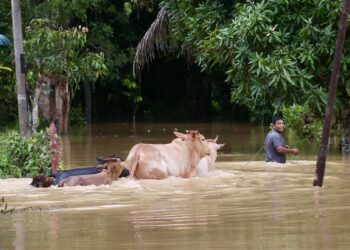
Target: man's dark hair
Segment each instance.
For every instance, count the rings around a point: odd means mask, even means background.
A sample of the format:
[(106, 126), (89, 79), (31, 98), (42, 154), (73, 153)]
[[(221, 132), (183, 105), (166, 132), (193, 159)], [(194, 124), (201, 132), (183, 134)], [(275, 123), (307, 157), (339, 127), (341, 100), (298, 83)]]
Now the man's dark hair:
[(279, 115), (274, 115), (272, 118), (272, 124), (275, 125), (278, 120), (283, 120), (283, 117)]

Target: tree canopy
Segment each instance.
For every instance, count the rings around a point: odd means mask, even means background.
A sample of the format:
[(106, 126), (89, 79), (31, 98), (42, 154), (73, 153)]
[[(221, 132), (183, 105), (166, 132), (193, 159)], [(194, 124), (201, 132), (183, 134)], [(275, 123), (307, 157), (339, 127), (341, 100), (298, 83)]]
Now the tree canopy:
[[(231, 87), (231, 100), (236, 103), (246, 105), (258, 119), (265, 114), (263, 109), (270, 110), (273, 105), (281, 106), (300, 103), (310, 106), (313, 112), (320, 114), (324, 111), (328, 82), (335, 44), (340, 10), (342, 1), (316, 1), (312, 0), (296, 1), (283, 0), (243, 1), (185, 1), (179, 0), (171, 1), (163, 0), (161, 5), (168, 15), (168, 23), (167, 42), (171, 42), (172, 49), (175, 45), (180, 53), (191, 54), (195, 63), (204, 71), (220, 70), (226, 74), (226, 81)], [(340, 78), (340, 95), (349, 97), (349, 74), (347, 68), (350, 61), (349, 46), (345, 46), (342, 70)]]
[[(85, 35), (86, 47), (78, 52), (103, 54), (108, 74), (94, 83), (87, 81), (93, 93), (91, 101), (95, 119), (108, 120), (129, 120), (137, 114), (138, 120), (211, 120), (227, 113), (230, 120), (236, 117), (259, 121), (269, 118), (276, 110), (291, 114), (287, 109), (295, 104), (305, 107), (304, 111), (316, 119), (321, 119), (324, 111), (342, 1), (338, 0), (255, 0), (245, 1), (213, 0), (209, 1), (187, 0), (157, 0), (149, 1), (127, 0), (122, 1), (100, 0), (78, 1), (59, 0), (49, 1), (35, 1), (29, 0), (22, 3), (24, 7), (23, 27), (31, 27), (32, 19), (49, 20), (52, 30), (70, 32), (76, 27), (80, 33), (79, 25), (89, 30)], [(336, 104), (335, 121), (345, 124), (349, 119), (349, 108), (350, 85), (349, 81), (350, 45), (345, 43)], [(11, 39), (9, 3), (3, 2), (0, 11), (4, 17), (0, 22), (1, 33)], [(72, 102), (73, 106), (84, 106), (83, 79), (78, 74), (69, 74), (68, 78), (76, 80), (77, 98)], [(0, 48), (0, 54), (5, 60), (0, 62), (2, 66), (13, 68), (10, 49)], [(5, 84), (0, 87), (9, 92), (13, 81), (11, 73), (3, 70), (0, 73)], [(28, 52), (28, 64), (35, 69), (38, 56)], [(141, 79), (133, 79), (132, 64), (136, 52), (134, 69), (140, 73)], [(66, 62), (52, 66), (60, 68), (77, 66)], [(8, 104), (14, 100), (10, 95), (1, 94)], [(27, 45), (33, 39), (30, 33), (26, 33), (25, 37)], [(87, 76), (90, 70), (81, 71), (81, 76)], [(60, 58), (59, 53), (52, 53), (52, 61), (56, 56)]]

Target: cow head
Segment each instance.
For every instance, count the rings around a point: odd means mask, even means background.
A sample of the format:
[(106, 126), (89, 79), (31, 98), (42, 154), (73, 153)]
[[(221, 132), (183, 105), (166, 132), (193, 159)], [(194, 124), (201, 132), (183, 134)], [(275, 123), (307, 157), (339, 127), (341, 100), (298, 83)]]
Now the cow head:
[(218, 137), (218, 136), (214, 139), (206, 139), (205, 142), (206, 142), (210, 153), (210, 157), (215, 161), (217, 156), (217, 150), (221, 149), (225, 144), (223, 143), (224, 144), (219, 144), (217, 143)]
[(122, 173), (124, 169), (124, 165), (123, 165), (121, 160), (118, 158), (112, 158), (114, 159), (109, 159), (105, 160), (104, 167), (108, 173), (112, 176), (113, 179), (118, 179), (119, 177)]
[(185, 142), (190, 144), (193, 145), (194, 150), (195, 152), (194, 153), (198, 154), (200, 158), (210, 154), (210, 151), (208, 147), (207, 143), (205, 143), (205, 137), (196, 130), (188, 130), (186, 134), (175, 131), (174, 132), (174, 133), (177, 137), (181, 139)]
[(116, 155), (112, 155), (108, 157), (103, 157), (97, 156), (96, 159), (98, 163), (98, 165), (96, 166), (99, 171), (102, 171), (102, 169), (106, 169), (107, 165), (105, 163), (109, 161), (116, 161), (120, 162), (120, 163), (124, 168), (121, 173), (119, 177), (125, 177), (129, 176), (129, 171), (127, 168), (125, 161), (120, 157)]
[(37, 188), (42, 187), (49, 187), (54, 184), (54, 177), (48, 176), (41, 175), (33, 177), (33, 179), (30, 185), (31, 185)]
[(224, 146), (225, 146), (225, 143), (221, 144), (217, 144), (218, 137), (217, 135), (215, 139), (207, 139), (205, 140), (207, 143), (210, 150), (210, 151), (215, 150), (216, 150), (216, 151), (220, 149)]

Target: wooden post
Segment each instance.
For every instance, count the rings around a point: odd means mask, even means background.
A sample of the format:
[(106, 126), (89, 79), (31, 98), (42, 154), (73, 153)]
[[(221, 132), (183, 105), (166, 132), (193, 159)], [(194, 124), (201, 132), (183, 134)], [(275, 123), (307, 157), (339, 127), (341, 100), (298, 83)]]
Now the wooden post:
[(343, 8), (340, 16), (339, 27), (337, 38), (334, 58), (333, 63), (333, 68), (329, 85), (328, 98), (323, 124), (323, 128), (322, 135), (318, 157), (316, 165), (316, 174), (312, 185), (322, 187), (323, 183), (324, 174), (326, 165), (326, 160), (328, 148), (328, 144), (330, 129), (332, 115), (336, 92), (338, 77), (339, 70), (341, 61), (341, 56), (345, 38), (346, 28), (347, 21), (350, 3), (350, 0), (344, 0), (343, 4)]
[(18, 107), (19, 119), (20, 131), (22, 136), (29, 136), (29, 118), (27, 98), (26, 94), (25, 77), (25, 66), (23, 44), (22, 25), (21, 14), (21, 10), (19, 0), (11, 0), (12, 14), (13, 31), (14, 49), (15, 54), (16, 76), (16, 81), (17, 95)]

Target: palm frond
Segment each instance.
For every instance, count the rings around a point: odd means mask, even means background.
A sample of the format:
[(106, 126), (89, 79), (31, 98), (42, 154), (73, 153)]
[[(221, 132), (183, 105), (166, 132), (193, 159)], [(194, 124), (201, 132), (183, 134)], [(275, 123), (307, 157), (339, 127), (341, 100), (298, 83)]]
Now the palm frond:
[(141, 73), (144, 65), (152, 61), (155, 57), (157, 51), (163, 52), (166, 47), (166, 41), (168, 18), (168, 14), (165, 8), (163, 6), (158, 13), (156, 18), (151, 25), (141, 40), (137, 47), (135, 56), (133, 64), (133, 74), (135, 78), (140, 78)]

